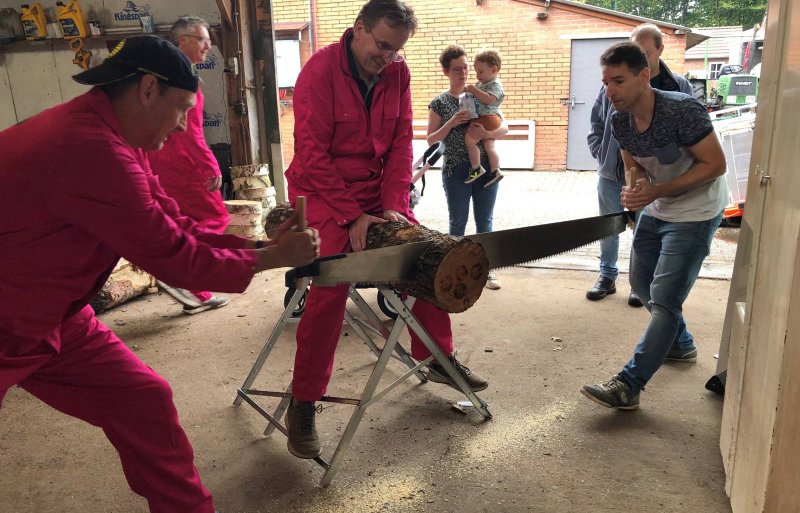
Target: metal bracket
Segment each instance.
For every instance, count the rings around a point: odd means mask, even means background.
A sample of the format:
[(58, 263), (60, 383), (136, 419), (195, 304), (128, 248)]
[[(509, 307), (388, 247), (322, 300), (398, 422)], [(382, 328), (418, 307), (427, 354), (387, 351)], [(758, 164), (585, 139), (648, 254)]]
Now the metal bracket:
[(768, 184), (771, 180), (771, 176), (769, 175), (767, 170), (761, 170), (759, 166), (756, 166), (756, 173), (759, 178), (760, 185), (764, 186)]

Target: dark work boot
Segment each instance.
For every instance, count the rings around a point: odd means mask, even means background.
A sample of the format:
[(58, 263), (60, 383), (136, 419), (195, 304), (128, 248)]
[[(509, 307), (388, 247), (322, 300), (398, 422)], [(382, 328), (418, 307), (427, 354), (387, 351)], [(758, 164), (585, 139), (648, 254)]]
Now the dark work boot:
[(302, 402), (292, 398), (291, 403), (287, 411), (285, 420), (288, 432), (288, 451), (297, 457), (305, 459), (312, 459), (320, 455), (321, 449), (315, 425), (315, 415), (317, 411), (313, 402)]
[(632, 292), (629, 294), (628, 301), (628, 305), (638, 308), (644, 306), (643, 303), (640, 298), (636, 293)]
[(594, 301), (600, 300), (604, 298), (608, 295), (616, 293), (615, 281), (609, 278), (602, 276), (600, 276), (595, 284), (586, 294), (587, 299)]

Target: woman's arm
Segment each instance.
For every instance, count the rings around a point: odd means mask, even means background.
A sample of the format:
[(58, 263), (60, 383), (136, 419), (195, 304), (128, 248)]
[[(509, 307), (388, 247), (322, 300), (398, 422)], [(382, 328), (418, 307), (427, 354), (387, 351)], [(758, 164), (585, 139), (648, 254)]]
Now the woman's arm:
[(429, 109), (427, 136), (427, 143), (430, 145), (444, 140), (449, 134), (452, 129), (468, 121), (469, 119), (469, 113), (464, 110), (458, 112), (450, 118), (447, 122), (443, 123), (440, 115), (433, 110)]
[(468, 130), (468, 135), (478, 140), (489, 139), (497, 139), (504, 136), (509, 130), (504, 121), (496, 130), (488, 131), (479, 123), (472, 123)]

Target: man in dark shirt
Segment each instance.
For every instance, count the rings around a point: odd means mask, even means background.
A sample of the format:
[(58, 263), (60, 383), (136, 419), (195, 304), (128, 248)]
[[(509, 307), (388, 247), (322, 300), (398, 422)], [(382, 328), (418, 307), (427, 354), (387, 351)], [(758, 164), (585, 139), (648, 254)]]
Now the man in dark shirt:
[(699, 273), (728, 199), (728, 192), (723, 175), (726, 170), (725, 158), (707, 112), (694, 98), (681, 93), (660, 91), (651, 87), (646, 57), (641, 47), (633, 43), (620, 43), (609, 48), (601, 58), (606, 94), (616, 110), (612, 117), (612, 127), (626, 168), (634, 177), (639, 169), (647, 174), (622, 188), (621, 203), (626, 208), (640, 212), (633, 241), (630, 269), (631, 285), (650, 313), (650, 320), (630, 360), (617, 375), (605, 382), (582, 387), (582, 393), (594, 402), (610, 408), (629, 410), (638, 408), (640, 392), (665, 360), (693, 363), (698, 355), (694, 340), (684, 321), (682, 307)]
[[(617, 142), (613, 136), (610, 124), (615, 108), (607, 97), (604, 85), (600, 90), (591, 113), (591, 129), (587, 139), (592, 154), (598, 161), (598, 192), (599, 212), (603, 215), (622, 210), (620, 199), (621, 190), (625, 183), (624, 170)], [(635, 28), (630, 39), (644, 49), (647, 58), (650, 75), (650, 84), (652, 88), (667, 91), (678, 91), (688, 94), (692, 93), (691, 86), (687, 80), (679, 75), (672, 73), (661, 58), (664, 48), (663, 35), (657, 25), (646, 23)], [(615, 282), (618, 275), (617, 263), (619, 246), (619, 235), (613, 235), (600, 241), (600, 275), (596, 283), (586, 294), (587, 299), (596, 301), (616, 292)], [(642, 307), (642, 302), (632, 290), (628, 298), (628, 304), (635, 307)]]

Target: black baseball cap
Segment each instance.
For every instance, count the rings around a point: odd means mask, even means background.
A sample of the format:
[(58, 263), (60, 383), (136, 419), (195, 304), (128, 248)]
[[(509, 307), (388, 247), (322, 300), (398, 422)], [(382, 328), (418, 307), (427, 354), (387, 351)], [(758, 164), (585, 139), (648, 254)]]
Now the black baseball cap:
[(182, 51), (165, 39), (152, 35), (143, 35), (122, 39), (100, 65), (73, 76), (74, 80), (82, 84), (91, 85), (104, 85), (123, 80), (137, 74), (150, 74), (166, 85), (194, 92), (198, 90), (198, 78), (194, 67)]

